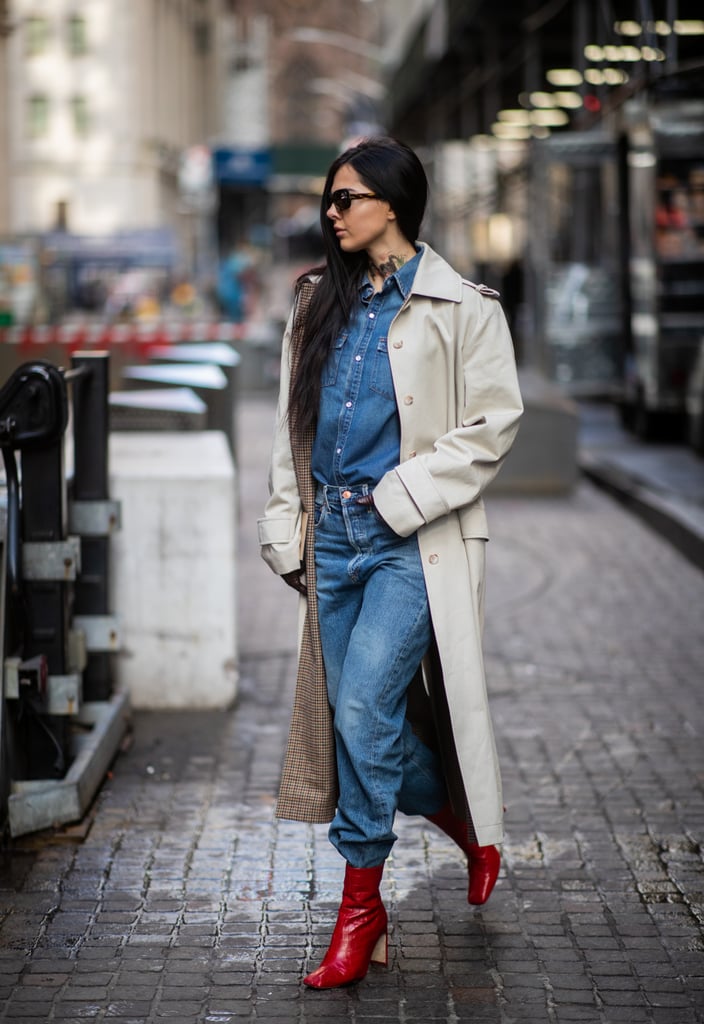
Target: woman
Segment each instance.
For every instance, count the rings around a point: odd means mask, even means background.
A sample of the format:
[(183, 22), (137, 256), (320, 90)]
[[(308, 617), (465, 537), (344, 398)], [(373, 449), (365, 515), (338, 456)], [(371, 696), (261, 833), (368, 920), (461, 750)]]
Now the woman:
[(380, 137), (363, 142), (337, 157), (328, 173), (320, 211), (327, 265), (302, 278), (284, 339), (281, 388), (270, 475), (270, 499), (258, 527), (263, 558), (303, 598), (298, 683), (277, 816), (309, 821), (331, 821), (329, 837), (346, 862), (343, 896), (332, 941), (320, 967), (304, 979), (310, 987), (329, 988), (361, 979), (372, 961), (386, 963), (386, 914), (379, 892), (384, 862), (395, 840), (394, 813), (423, 814), (454, 839), (469, 859), (469, 903), (484, 903), (497, 879), (502, 831), (501, 785), (487, 703), (481, 651), (486, 521), (481, 496), (511, 446), (522, 410), (509, 331), (495, 292), (462, 280), (428, 245), (416, 242), (427, 199), (427, 179), (417, 155), (401, 142)]

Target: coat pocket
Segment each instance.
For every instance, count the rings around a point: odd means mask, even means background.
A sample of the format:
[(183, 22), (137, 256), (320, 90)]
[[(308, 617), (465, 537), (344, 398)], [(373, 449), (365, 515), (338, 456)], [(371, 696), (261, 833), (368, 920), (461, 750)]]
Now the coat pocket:
[(485, 510), (483, 502), (480, 500), (471, 505), (463, 508), (458, 511), (461, 533), (463, 539), (468, 539), (475, 538), (489, 540), (488, 524)]
[(486, 573), (486, 547), (487, 539), (482, 536), (473, 535), (467, 536), (463, 540), (471, 589), (473, 595), (474, 609), (479, 632), (483, 631), (485, 608)]

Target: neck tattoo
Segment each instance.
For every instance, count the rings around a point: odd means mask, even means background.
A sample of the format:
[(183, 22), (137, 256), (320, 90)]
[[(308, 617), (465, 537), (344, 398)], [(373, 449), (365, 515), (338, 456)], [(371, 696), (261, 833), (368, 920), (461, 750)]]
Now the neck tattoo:
[(408, 258), (400, 255), (390, 254), (382, 262), (375, 264), (370, 258), (369, 265), (369, 271), (371, 276), (385, 279), (390, 276), (403, 266), (408, 260)]

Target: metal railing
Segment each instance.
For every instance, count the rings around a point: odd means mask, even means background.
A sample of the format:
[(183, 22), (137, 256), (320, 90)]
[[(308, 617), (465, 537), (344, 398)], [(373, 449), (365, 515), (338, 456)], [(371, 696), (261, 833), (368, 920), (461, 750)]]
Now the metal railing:
[[(119, 648), (119, 627), (109, 612), (109, 536), (120, 523), (120, 508), (108, 496), (108, 357), (106, 353), (75, 353), (69, 371), (42, 361), (28, 362), (17, 368), (0, 390), (0, 445), (6, 474), (0, 526), (0, 665), (3, 671), (0, 710), (0, 820), (13, 836), (78, 819), (83, 815), (125, 731), (128, 707), (126, 697), (113, 694), (110, 654)], [(67, 454), (72, 456), (72, 468), (67, 472)]]

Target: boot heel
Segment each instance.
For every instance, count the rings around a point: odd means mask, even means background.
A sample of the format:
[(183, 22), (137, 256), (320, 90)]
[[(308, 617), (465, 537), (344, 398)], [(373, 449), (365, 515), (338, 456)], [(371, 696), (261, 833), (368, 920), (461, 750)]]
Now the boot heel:
[(385, 929), (377, 941), (371, 955), (371, 962), (387, 966), (388, 964), (388, 939), (387, 932)]

